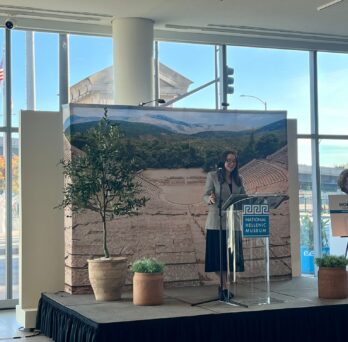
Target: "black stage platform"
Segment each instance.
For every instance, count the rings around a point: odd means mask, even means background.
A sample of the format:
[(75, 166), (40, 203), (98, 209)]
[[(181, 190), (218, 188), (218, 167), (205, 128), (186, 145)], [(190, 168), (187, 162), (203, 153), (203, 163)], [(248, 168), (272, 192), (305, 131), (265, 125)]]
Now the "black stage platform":
[(235, 300), (244, 299), (244, 303), (248, 302), (248, 308), (229, 305), (216, 301), (196, 306), (190, 305), (216, 296), (217, 286), (176, 288), (166, 289), (164, 306), (140, 307), (132, 305), (131, 293), (126, 292), (120, 302), (95, 302), (93, 295), (70, 295), (66, 293), (44, 294), (40, 300), (36, 326), (45, 335), (58, 342), (65, 341), (83, 342), (102, 341), (132, 341), (153, 342), (176, 341), (180, 342), (231, 341), (242, 342), (259, 341), (289, 342), (300, 341), (325, 341), (339, 342), (348, 341), (348, 300), (318, 300), (317, 295), (317, 278), (296, 278), (289, 281), (273, 282), (271, 286), (271, 304), (257, 305), (255, 299), (263, 291), (254, 286), (251, 296), (249, 285), (239, 285)]

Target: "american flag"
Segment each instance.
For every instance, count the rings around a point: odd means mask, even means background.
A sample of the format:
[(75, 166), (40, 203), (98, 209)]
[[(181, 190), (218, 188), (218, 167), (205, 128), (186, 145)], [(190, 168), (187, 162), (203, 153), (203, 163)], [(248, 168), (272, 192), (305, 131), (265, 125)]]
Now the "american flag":
[(0, 84), (1, 84), (4, 78), (4, 74), (3, 63), (3, 58), (0, 62)]

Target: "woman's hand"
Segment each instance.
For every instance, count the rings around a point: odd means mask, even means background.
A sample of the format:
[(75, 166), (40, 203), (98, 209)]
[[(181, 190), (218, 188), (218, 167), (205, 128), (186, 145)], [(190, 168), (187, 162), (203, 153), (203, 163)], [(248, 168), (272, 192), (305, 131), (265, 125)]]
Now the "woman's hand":
[(216, 197), (214, 193), (212, 192), (209, 197), (209, 204), (215, 204), (216, 200)]

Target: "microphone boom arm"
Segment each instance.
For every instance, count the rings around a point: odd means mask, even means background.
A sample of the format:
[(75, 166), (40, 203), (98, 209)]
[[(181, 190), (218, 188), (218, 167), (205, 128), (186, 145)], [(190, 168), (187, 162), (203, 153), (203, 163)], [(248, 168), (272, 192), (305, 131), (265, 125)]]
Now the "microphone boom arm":
[(160, 99), (156, 99), (145, 102), (140, 102), (139, 105), (140, 106), (142, 107), (146, 105), (147, 104), (154, 102), (158, 103), (159, 104), (163, 104), (167, 102), (163, 99), (159, 98)]

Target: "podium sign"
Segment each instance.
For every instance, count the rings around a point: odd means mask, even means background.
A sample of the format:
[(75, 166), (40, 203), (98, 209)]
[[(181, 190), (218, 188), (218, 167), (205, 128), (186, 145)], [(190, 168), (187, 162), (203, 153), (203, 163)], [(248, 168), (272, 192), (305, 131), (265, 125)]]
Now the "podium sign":
[(348, 236), (348, 195), (329, 195), (329, 202), (331, 222), (332, 236), (342, 236), (340, 237)]
[(242, 213), (243, 229), (243, 236), (247, 238), (252, 238), (269, 237), (269, 208), (268, 204), (254, 205), (244, 204)]

